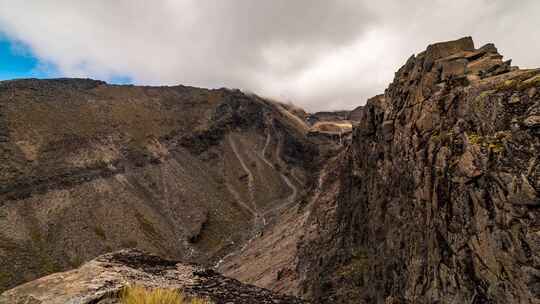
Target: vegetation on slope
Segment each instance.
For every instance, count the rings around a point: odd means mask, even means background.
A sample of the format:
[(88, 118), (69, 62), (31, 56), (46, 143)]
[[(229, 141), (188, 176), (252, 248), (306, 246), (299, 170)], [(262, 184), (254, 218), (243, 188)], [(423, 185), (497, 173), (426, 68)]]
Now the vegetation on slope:
[(177, 290), (160, 288), (150, 289), (139, 286), (128, 286), (123, 291), (121, 295), (122, 304), (211, 304), (210, 301), (198, 298), (191, 298), (189, 299)]

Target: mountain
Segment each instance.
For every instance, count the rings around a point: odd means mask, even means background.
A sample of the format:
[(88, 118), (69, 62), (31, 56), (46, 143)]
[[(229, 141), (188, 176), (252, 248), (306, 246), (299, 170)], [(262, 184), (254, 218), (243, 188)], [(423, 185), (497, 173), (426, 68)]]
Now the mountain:
[(272, 221), (282, 210), (302, 197), (304, 186), (318, 166), (319, 149), (305, 137), (309, 126), (283, 106), (236, 90), (208, 90), (182, 86), (158, 87), (115, 86), (98, 81), (79, 79), (31, 80), (1, 81), (0, 86), (0, 248), (0, 289), (5, 289), (46, 274), (79, 266), (83, 262), (104, 253), (128, 247), (135, 247), (174, 259), (211, 265), (224, 255), (240, 246)]
[[(458, 40), (432, 44), (424, 51), (409, 58), (384, 93), (351, 111), (308, 113), (291, 105), (281, 104), (235, 90), (208, 90), (181, 86), (169, 87), (116, 86), (92, 80), (73, 79), (1, 81), (0, 85), (0, 236), (0, 286), (6, 289), (52, 272), (74, 268), (98, 255), (131, 246), (185, 263), (198, 263), (241, 282), (318, 303), (502, 303), (540, 303), (540, 70), (514, 68), (491, 43), (477, 49), (469, 36)], [(79, 279), (70, 275), (71, 282), (56, 274), (40, 280), (61, 290)], [(23, 296), (30, 291), (21, 287), (40, 285), (38, 280), (3, 293)], [(84, 272), (84, 265), (70, 274)]]
[(323, 181), (320, 197), (315, 201), (306, 221), (304, 236), (298, 251), (298, 271), (303, 295), (322, 303), (540, 303), (540, 93), (540, 69), (521, 70), (504, 61), (491, 43), (476, 50), (471, 37), (430, 45), (427, 50), (410, 58), (398, 72), (385, 93), (369, 100), (365, 106), (354, 111), (360, 122), (354, 129), (352, 144), (337, 157), (325, 172), (331, 176)]

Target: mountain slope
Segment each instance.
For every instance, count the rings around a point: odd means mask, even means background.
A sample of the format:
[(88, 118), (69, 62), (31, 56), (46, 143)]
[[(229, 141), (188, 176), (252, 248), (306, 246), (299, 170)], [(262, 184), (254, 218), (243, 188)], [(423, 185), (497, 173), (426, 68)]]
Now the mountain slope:
[(208, 90), (181, 86), (159, 87), (113, 86), (99, 81), (77, 79), (21, 80), (0, 82), (0, 238), (0, 290), (45, 274), (74, 267), (102, 253), (127, 247), (136, 247), (173, 258), (210, 264), (241, 245), (259, 231), (272, 217), (275, 209), (295, 202), (317, 158), (318, 149), (305, 138), (307, 127), (281, 105), (228, 89)]

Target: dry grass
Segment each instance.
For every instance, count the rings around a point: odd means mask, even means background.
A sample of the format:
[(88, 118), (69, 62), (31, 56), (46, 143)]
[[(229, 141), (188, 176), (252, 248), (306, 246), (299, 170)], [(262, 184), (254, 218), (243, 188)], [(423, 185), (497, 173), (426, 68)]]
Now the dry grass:
[(176, 290), (159, 288), (150, 289), (139, 286), (127, 286), (121, 294), (121, 303), (124, 304), (211, 304), (211, 302), (207, 300), (196, 298), (189, 299)]

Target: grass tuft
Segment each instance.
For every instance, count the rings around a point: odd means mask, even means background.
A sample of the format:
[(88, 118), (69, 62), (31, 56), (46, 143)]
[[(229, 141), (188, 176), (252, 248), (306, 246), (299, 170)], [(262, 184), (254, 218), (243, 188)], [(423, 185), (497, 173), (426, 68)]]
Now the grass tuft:
[(189, 299), (179, 292), (175, 290), (171, 289), (158, 288), (150, 289), (139, 286), (127, 286), (121, 293), (121, 303), (124, 304), (212, 304), (207, 300), (196, 298)]

